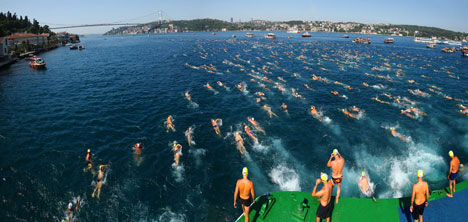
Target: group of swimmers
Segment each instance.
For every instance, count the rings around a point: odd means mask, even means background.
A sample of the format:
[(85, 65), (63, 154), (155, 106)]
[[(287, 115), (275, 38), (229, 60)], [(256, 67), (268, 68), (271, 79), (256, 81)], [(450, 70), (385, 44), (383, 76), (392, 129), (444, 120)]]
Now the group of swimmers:
[[(313, 197), (318, 197), (320, 201), (316, 213), (316, 221), (319, 222), (324, 219), (329, 222), (332, 214), (332, 192), (335, 185), (337, 186), (336, 199), (336, 204), (338, 204), (341, 190), (341, 184), (343, 180), (343, 170), (345, 161), (337, 149), (334, 149), (326, 166), (331, 168), (332, 172), (331, 179), (326, 173), (320, 172), (320, 178), (316, 179), (312, 194)], [(415, 222), (422, 222), (423, 218), (424, 208), (428, 206), (429, 196), (429, 190), (428, 183), (422, 180), (424, 175), (423, 170), (418, 170), (417, 175), (418, 181), (413, 185), (411, 199), (411, 204), (409, 209)], [(234, 208), (237, 208), (237, 201), (239, 200), (243, 210), (245, 221), (249, 221), (250, 208), (255, 202), (255, 194), (253, 182), (248, 179), (248, 170), (245, 166), (242, 171), (243, 178), (237, 181), (234, 193)], [(450, 169), (447, 177), (449, 181), (450, 193), (446, 193), (448, 197), (453, 197), (453, 193), (455, 192), (456, 178), (463, 166), (460, 163), (459, 157), (455, 156), (453, 151), (449, 151), (450, 163)], [(370, 185), (370, 179), (363, 170), (358, 185), (360, 190), (367, 198), (372, 198), (375, 203), (377, 201), (374, 196), (374, 189)], [(318, 192), (317, 187), (321, 182), (323, 186)]]

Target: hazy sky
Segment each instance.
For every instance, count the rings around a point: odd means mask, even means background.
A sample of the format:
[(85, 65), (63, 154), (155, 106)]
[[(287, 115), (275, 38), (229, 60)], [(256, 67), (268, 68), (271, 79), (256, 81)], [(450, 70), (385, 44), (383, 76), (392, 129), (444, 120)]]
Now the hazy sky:
[[(457, 31), (468, 32), (468, 0), (381, 0), (285, 0), (168, 0), (164, 1), (156, 0), (78, 0), (74, 1), (54, 0), (33, 1), (29, 0), (0, 0), (1, 12), (10, 11), (31, 18), (35, 18), (42, 24), (48, 24), (52, 27), (60, 25), (123, 22), (144, 23), (157, 20), (157, 10), (163, 11), (163, 18), (172, 20), (202, 18), (214, 18), (229, 21), (232, 16), (235, 21), (246, 21), (252, 19), (262, 19), (275, 21), (292, 20), (308, 20), (349, 21), (367, 23), (382, 23), (405, 24), (432, 26)], [(78, 28), (65, 30), (67, 31), (80, 34), (103, 33), (111, 29), (111, 25), (106, 27)]]

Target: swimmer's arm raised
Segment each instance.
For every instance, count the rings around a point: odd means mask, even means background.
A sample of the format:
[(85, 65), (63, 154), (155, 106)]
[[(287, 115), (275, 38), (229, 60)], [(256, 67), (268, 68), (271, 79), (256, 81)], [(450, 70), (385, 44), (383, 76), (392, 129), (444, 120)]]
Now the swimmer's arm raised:
[(331, 167), (331, 159), (333, 158), (333, 154), (331, 154), (330, 158), (327, 164), (327, 167)]
[(325, 191), (321, 190), (318, 192), (316, 192), (317, 188), (317, 186), (320, 182), (322, 180), (318, 179), (317, 178), (316, 185), (315, 184), (314, 188), (312, 192), (312, 196), (315, 197), (320, 197), (324, 195)]

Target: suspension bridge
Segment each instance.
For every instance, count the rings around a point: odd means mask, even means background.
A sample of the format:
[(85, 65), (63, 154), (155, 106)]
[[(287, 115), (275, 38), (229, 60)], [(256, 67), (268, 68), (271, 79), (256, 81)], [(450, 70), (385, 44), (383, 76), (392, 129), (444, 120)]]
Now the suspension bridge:
[[(45, 23), (46, 24), (54, 26), (48, 28), (52, 30), (55, 29), (61, 29), (80, 28), (87, 27), (108, 26), (132, 26), (145, 24), (147, 23), (128, 23), (128, 21), (144, 18), (150, 16), (154, 16), (154, 13), (152, 13), (147, 15), (127, 20), (127, 22), (123, 21), (114, 22), (110, 23), (88, 24), (68, 25), (59, 24)], [(159, 28), (163, 22), (162, 11), (160, 10), (158, 11), (157, 12), (157, 19), (156, 24), (157, 22)]]

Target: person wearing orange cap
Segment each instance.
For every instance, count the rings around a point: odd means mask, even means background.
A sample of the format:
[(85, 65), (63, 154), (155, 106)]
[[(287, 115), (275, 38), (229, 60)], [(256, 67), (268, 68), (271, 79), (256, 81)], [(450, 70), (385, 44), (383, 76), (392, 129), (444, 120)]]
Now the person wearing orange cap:
[(456, 178), (459, 172), (459, 168), (460, 162), (459, 158), (456, 156), (455, 156), (453, 151), (449, 151), (449, 156), (451, 159), (450, 164), (450, 168), (448, 176), (449, 183), (450, 189), (450, 194), (447, 194), (448, 197), (453, 197), (453, 192), (455, 192)]
[(170, 114), (170, 116), (168, 116), (166, 123), (167, 127), (167, 131), (165, 132), (169, 132), (169, 130), (173, 130), (171, 131), (175, 132), (175, 127), (173, 123), (173, 118)]
[[(330, 222), (330, 219), (332, 211), (332, 204), (331, 197), (333, 188), (333, 184), (334, 185), (332, 181), (328, 179), (328, 175), (322, 172), (320, 178), (317, 179), (314, 187), (312, 192), (312, 196), (315, 197), (319, 197), (320, 199), (320, 204), (317, 209), (316, 216), (316, 221), (319, 222), (323, 220), (324, 218), (328, 222)], [(317, 186), (321, 183), (323, 183), (323, 186), (321, 190), (317, 192)]]
[(255, 195), (254, 186), (253, 182), (248, 179), (248, 168), (244, 167), (242, 171), (243, 178), (238, 180), (237, 181), (234, 196), (234, 208), (237, 208), (237, 199), (239, 196), (239, 201), (241, 204), (243, 211), (245, 219), (244, 221), (250, 221), (249, 218), (250, 206), (255, 203)]
[(211, 119), (211, 122), (216, 134), (219, 135), (220, 135), (221, 131), (220, 133), (220, 128), (219, 128), (222, 124), (222, 119), (219, 118), (215, 120), (213, 119)]
[[(423, 221), (423, 215), (424, 209), (427, 205), (428, 207), (429, 196), (429, 192), (428, 183), (422, 180), (423, 175), (423, 171), (422, 170), (418, 170), (417, 175), (418, 179), (417, 183), (413, 185), (411, 201), (410, 211), (412, 214), (414, 221), (416, 222), (420, 221), (421, 222)], [(413, 206), (415, 202), (416, 206)]]
[(143, 146), (141, 143), (136, 143), (134, 146), (135, 151), (134, 156), (134, 160), (136, 161), (136, 165), (138, 166), (140, 165), (142, 161), (141, 157)]

